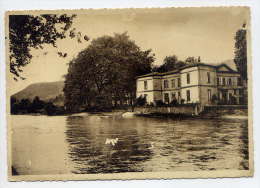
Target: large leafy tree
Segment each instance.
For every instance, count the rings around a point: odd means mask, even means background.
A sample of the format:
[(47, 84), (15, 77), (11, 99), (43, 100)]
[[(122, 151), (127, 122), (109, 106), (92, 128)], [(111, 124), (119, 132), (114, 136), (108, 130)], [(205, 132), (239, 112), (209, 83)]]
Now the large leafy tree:
[[(9, 15), (9, 26), (10, 66), (10, 72), (14, 75), (14, 79), (20, 78), (24, 79), (21, 74), (23, 67), (30, 63), (32, 57), (31, 52), (32, 48), (36, 49), (43, 48), (43, 44), (49, 44), (56, 48), (56, 41), (59, 39), (64, 39), (66, 36), (66, 32), (71, 28), (72, 22), (76, 15), (71, 15), (63, 14), (59, 15), (53, 14), (46, 14), (37, 16), (31, 15)], [(75, 37), (75, 30), (70, 30), (70, 36), (71, 38)], [(60, 52), (59, 53), (60, 56), (64, 57), (67, 55)]]
[(116, 34), (113, 36), (104, 36), (93, 40), (89, 46), (78, 54), (77, 58), (70, 62), (68, 73), (65, 77), (65, 88), (64, 86), (65, 102), (66, 108), (73, 111), (83, 104), (84, 105), (88, 106), (100, 104), (101, 105), (110, 105), (124, 104), (127, 100), (131, 105), (135, 98), (136, 84), (136, 76), (137, 76), (151, 72), (151, 66), (154, 59), (154, 54), (151, 54), (151, 50), (141, 50), (129, 37), (126, 32), (122, 34)]
[(235, 39), (235, 56), (234, 61), (236, 65), (237, 69), (241, 75), (241, 77), (245, 80), (247, 80), (248, 76), (247, 78), (247, 39), (246, 37), (247, 33), (246, 28), (246, 24), (243, 24), (243, 27), (236, 32)]

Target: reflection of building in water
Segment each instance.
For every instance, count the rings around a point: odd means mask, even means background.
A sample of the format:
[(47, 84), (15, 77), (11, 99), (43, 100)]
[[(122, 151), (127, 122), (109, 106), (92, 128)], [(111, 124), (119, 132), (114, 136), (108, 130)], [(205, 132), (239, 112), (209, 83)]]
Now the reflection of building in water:
[(155, 72), (137, 77), (137, 89), (136, 93), (137, 97), (141, 96), (145, 97), (148, 103), (153, 103), (157, 101), (162, 101), (165, 103), (170, 103), (173, 101), (180, 103), (200, 103), (204, 105), (213, 104), (242, 104), (246, 102), (246, 92), (247, 94), (246, 84), (242, 84), (242, 81), (238, 72), (232, 69), (225, 64), (217, 65), (217, 66), (206, 64), (201, 63), (197, 63), (192, 65), (186, 66), (178, 70), (162, 73)]

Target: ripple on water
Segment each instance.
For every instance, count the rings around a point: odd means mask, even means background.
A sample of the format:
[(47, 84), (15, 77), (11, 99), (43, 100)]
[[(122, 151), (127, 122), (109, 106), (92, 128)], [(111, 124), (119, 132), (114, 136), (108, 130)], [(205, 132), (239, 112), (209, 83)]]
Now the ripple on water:
[[(25, 116), (14, 116), (12, 119), (13, 135), (13, 162), (19, 174), (28, 174), (33, 173), (42, 174), (55, 173), (59, 168), (59, 173), (74, 173), (78, 174), (89, 173), (144, 172), (169, 171), (215, 170), (234, 169), (248, 169), (248, 140), (247, 119), (241, 119), (228, 118), (218, 119), (191, 119), (181, 120), (135, 117), (128, 119), (123, 119), (103, 118), (93, 115), (86, 116), (56, 117), (42, 119), (41, 116), (32, 118)], [(115, 139), (118, 138), (117, 142), (114, 146), (110, 144), (105, 144), (107, 139)], [(30, 167), (26, 166), (28, 159), (32, 161)]]

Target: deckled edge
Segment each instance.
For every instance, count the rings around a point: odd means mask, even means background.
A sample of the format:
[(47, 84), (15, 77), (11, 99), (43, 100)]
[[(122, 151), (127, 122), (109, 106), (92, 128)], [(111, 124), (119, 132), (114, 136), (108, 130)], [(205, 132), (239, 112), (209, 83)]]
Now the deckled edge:
[[(187, 179), (218, 178), (230, 178), (253, 177), (254, 173), (254, 156), (253, 152), (254, 148), (253, 141), (253, 98), (252, 89), (253, 85), (252, 74), (252, 57), (251, 16), (250, 6), (217, 6), (201, 6), (199, 7), (195, 6), (159, 7), (137, 8), (105, 8), (69, 9), (43, 10), (10, 10), (5, 12), (5, 38), (6, 60), (6, 106), (7, 128), (7, 138), (8, 170), (8, 181), (59, 181), (82, 180), (130, 180), (165, 179), (180, 179), (184, 178)], [(248, 35), (247, 47), (248, 67), (248, 73), (249, 77), (248, 82), (248, 132), (249, 170), (228, 170), (206, 171), (194, 171), (190, 172), (188, 171), (166, 172), (132, 172), (122, 173), (100, 174), (74, 174), (58, 175), (60, 174), (52, 175), (20, 175), (16, 176), (12, 175), (12, 171), (11, 167), (12, 163), (12, 154), (11, 145), (12, 141), (10, 107), (10, 93), (8, 87), (9, 80), (11, 79), (9, 72), (9, 31), (8, 27), (9, 23), (8, 15), (23, 15), (28, 14), (32, 15), (47, 14), (60, 14), (64, 13), (69, 14), (74, 14), (100, 13), (100, 11), (108, 12), (109, 11), (117, 11), (118, 14), (121, 11), (126, 11), (137, 10), (148, 11), (158, 9), (178, 9), (180, 8), (186, 9), (191, 8), (195, 9), (212, 8), (246, 8), (248, 11), (249, 20)]]

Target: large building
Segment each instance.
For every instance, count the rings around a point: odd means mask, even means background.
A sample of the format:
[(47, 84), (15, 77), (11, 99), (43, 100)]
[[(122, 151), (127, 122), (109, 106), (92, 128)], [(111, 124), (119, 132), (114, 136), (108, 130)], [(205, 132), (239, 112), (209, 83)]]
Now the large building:
[(215, 66), (201, 63), (197, 63), (197, 64), (186, 66), (178, 70), (162, 73), (155, 72), (137, 77), (137, 87), (136, 96), (138, 97), (142, 96), (145, 97), (148, 104), (152, 103), (156, 103), (157, 101), (161, 101), (167, 104), (173, 101), (177, 101), (179, 103), (199, 103), (203, 105), (215, 104), (216, 102), (219, 104), (242, 104), (243, 98), (244, 88), (239, 73), (231, 68), (225, 64)]

